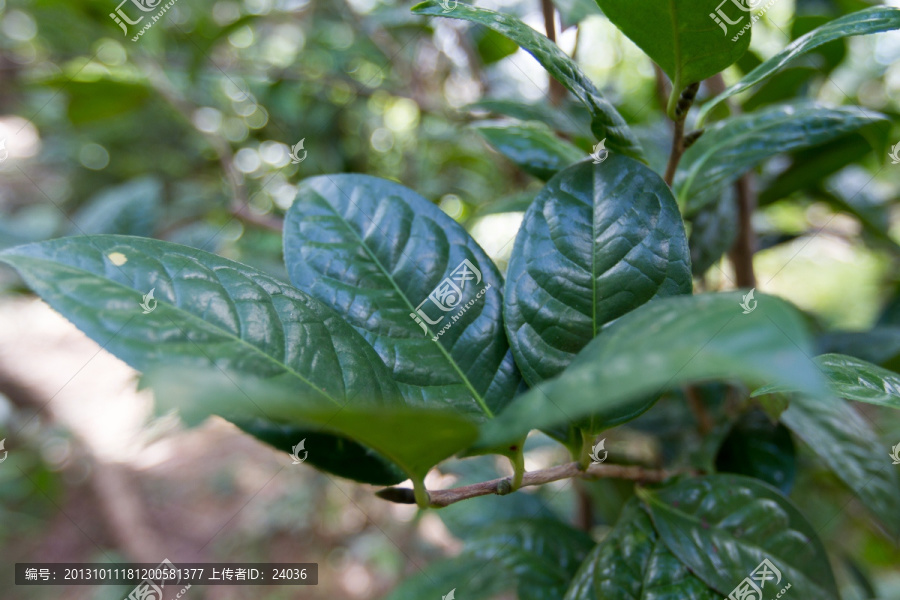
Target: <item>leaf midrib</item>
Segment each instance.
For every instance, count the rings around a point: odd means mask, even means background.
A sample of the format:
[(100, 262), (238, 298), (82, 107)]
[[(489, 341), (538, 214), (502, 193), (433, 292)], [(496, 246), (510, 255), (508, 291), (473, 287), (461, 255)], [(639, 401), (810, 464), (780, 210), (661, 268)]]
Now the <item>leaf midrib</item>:
[[(373, 262), (387, 279), (411, 312), (415, 312), (415, 308), (407, 297), (397, 285), (391, 274), (372, 251), (352, 226), (337, 210), (329, 201), (316, 191), (316, 195), (321, 201), (350, 232)], [(459, 367), (454, 359), (440, 343), (434, 342), (447, 361), (452, 367), (472, 394), (481, 409), (489, 418), (493, 419), (494, 415), (481, 396), (474, 388), (469, 380)], [(429, 336), (434, 335), (428, 326)]]
[[(193, 314), (176, 304), (166, 303), (162, 303), (162, 305), (173, 309), (186, 316), (187, 320), (198, 321), (249, 348), (254, 352), (262, 356), (270, 362), (282, 368), (288, 373), (292, 375), (315, 390), (334, 404), (340, 407), (341, 403), (336, 399), (288, 365), (249, 342), (220, 327)], [(50, 264), (55, 267), (64, 267), (80, 273), (84, 273), (94, 278), (108, 283), (121, 289), (140, 294), (140, 291), (112, 279), (101, 276), (76, 266), (48, 259), (19, 254), (10, 254), (21, 259)], [(58, 297), (64, 297), (61, 293)]]

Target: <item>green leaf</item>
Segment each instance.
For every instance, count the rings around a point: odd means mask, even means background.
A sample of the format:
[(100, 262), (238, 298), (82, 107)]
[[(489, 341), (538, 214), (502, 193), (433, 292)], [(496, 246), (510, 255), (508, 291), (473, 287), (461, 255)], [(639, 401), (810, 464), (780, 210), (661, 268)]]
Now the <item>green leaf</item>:
[[(467, 566), (468, 570), (436, 564), (437, 578), (429, 571), (404, 584), (389, 596), (387, 600), (419, 599), (432, 597), (437, 598), (455, 588), (458, 598), (488, 598), (493, 594), (484, 594), (480, 580), (482, 572), (490, 573), (490, 588), (494, 593), (515, 588), (520, 600), (557, 600), (564, 593), (569, 581), (594, 544), (588, 535), (556, 520), (531, 518), (502, 521), (489, 526), (468, 541), (462, 554), (450, 563), (458, 567)], [(446, 570), (451, 570), (458, 579), (446, 576)]]
[[(830, 386), (836, 395), (843, 398), (881, 406), (900, 409), (900, 374), (896, 373), (855, 357), (839, 354), (826, 354), (813, 359), (827, 379)], [(778, 392), (793, 391), (783, 386), (766, 386), (753, 392), (752, 397)]]
[(808, 359), (811, 349), (803, 318), (791, 305), (775, 297), (760, 294), (753, 312), (743, 314), (741, 292), (665, 298), (644, 305), (608, 325), (578, 355), (560, 376), (542, 383), (516, 399), (502, 414), (482, 427), (481, 444), (496, 445), (516, 438), (535, 428), (548, 428), (560, 423), (591, 415), (599, 428), (604, 429), (629, 421), (647, 410), (663, 391), (692, 381), (737, 379), (749, 384), (756, 382), (786, 382), (801, 388), (812, 395), (829, 395), (820, 372)]
[(824, 353), (837, 353), (850, 355), (878, 365), (896, 372), (900, 372), (900, 326), (879, 326), (868, 331), (839, 331), (829, 332), (821, 336), (818, 341), (818, 349)]
[[(315, 177), (302, 182), (296, 200), (289, 210), (284, 225), (284, 256), (291, 283), (338, 311), (373, 346), (388, 367), (408, 402), (418, 405), (449, 407), (479, 419), (491, 417), (512, 399), (520, 380), (502, 326), (502, 279), (492, 261), (460, 225), (429, 201), (399, 184), (369, 176), (344, 174)], [(454, 274), (452, 284), (465, 286), (441, 308), (429, 296), (463, 266), (471, 279), (465, 280)]]
[(701, 127), (711, 110), (726, 99), (751, 87), (771, 76), (797, 57), (830, 41), (846, 37), (871, 34), (900, 28), (900, 8), (884, 6), (874, 6), (836, 19), (798, 38), (777, 54), (764, 62), (712, 100), (704, 105), (699, 113), (697, 126)]
[(701, 276), (720, 260), (723, 255), (732, 247), (736, 238), (738, 229), (738, 219), (736, 202), (730, 189), (726, 187), (722, 199), (718, 202), (710, 204), (697, 211), (691, 218), (691, 230), (689, 241), (692, 273), (696, 276)]
[(482, 29), (476, 35), (475, 47), (483, 65), (488, 65), (499, 61), (506, 57), (515, 53), (518, 49), (517, 44), (498, 33), (490, 29)]
[(729, 6), (736, 14), (730, 18), (743, 20), (731, 33), (718, 24), (711, 13), (713, 6), (693, 0), (645, 0), (637, 11), (632, 0), (596, 0), (604, 14), (663, 70), (673, 83), (673, 95), (677, 98), (683, 89), (694, 83), (698, 83), (720, 72), (738, 60), (748, 49), (751, 35), (743, 35), (733, 42), (732, 38), (743, 24), (749, 23), (750, 16)]
[(682, 220), (676, 203), (667, 185), (653, 170), (628, 157), (612, 155), (598, 166), (588, 159), (566, 169), (549, 181), (526, 213), (510, 259), (505, 290), (504, 309), (507, 333), (518, 365), (526, 380), (532, 385), (559, 374), (598, 333), (604, 325), (656, 298), (692, 292), (690, 261)]
[(496, 149), (527, 173), (545, 181), (551, 178), (559, 171), (585, 157), (585, 153), (572, 144), (558, 137), (545, 125), (534, 122), (517, 125), (496, 126), (480, 125), (476, 127), (477, 131)]
[[(238, 424), (251, 424), (262, 415), (266, 422), (332, 433), (361, 443), (394, 462), (413, 480), (421, 480), (433, 466), (469, 446), (477, 436), (477, 427), (463, 416), (446, 410), (439, 411), (407, 406), (397, 395), (391, 398), (371, 399), (364, 394), (335, 403), (323, 401), (321, 396), (298, 393), (294, 381), (263, 380), (252, 376), (232, 372), (219, 368), (202, 370), (196, 368), (190, 371), (176, 368), (154, 369), (144, 378), (156, 392), (157, 401), (165, 407), (176, 407), (186, 420), (196, 423), (213, 413)], [(305, 448), (313, 459), (317, 453), (327, 452), (328, 448), (317, 448), (309, 441)]]
[(624, 600), (721, 600), (721, 595), (717, 594), (693, 574), (666, 547), (659, 538), (649, 517), (637, 499), (632, 499), (625, 507), (615, 527), (601, 543), (597, 545), (580, 567), (563, 600), (603, 600), (607, 599)]
[(585, 135), (590, 128), (590, 115), (583, 105), (568, 101), (564, 101), (561, 106), (551, 106), (545, 103), (531, 104), (510, 100), (496, 99), (484, 99), (468, 105), (464, 109), (474, 112), (479, 111), (487, 111), (495, 115), (501, 115), (524, 121), (538, 121), (544, 123), (555, 131), (566, 133), (573, 137), (580, 137)]
[(425, 570), (407, 579), (383, 599), (386, 600), (422, 600), (428, 598), (436, 600), (444, 597), (455, 589), (455, 599), (478, 600), (489, 600), (501, 593), (512, 588), (515, 584), (504, 577), (500, 577), (496, 571), (485, 565), (483, 560), (468, 553), (464, 553), (451, 559), (438, 561), (426, 567)]
[(100, 233), (145, 236), (152, 235), (158, 221), (162, 216), (162, 201), (163, 187), (160, 181), (151, 177), (143, 177), (118, 186), (107, 188), (92, 198), (71, 217), (72, 223), (70, 234), (96, 234)]
[[(107, 350), (138, 370), (167, 367), (203, 370), (212, 366), (235, 373), (275, 379), (289, 386), (296, 397), (334, 409), (351, 400), (380, 404), (397, 402), (400, 394), (389, 373), (372, 348), (332, 310), (283, 282), (244, 265), (185, 246), (131, 236), (97, 235), (59, 239), (5, 250), (0, 259), (15, 267), (29, 286), (50, 305)], [(365, 480), (366, 474), (352, 467), (357, 457), (347, 452), (348, 468), (340, 474)], [(149, 313), (144, 315), (140, 303), (152, 289), (158, 305)], [(253, 417), (268, 420), (265, 413), (257, 410)]]
[[(306, 462), (321, 470), (361, 482), (382, 486), (392, 486), (409, 478), (409, 474), (400, 469), (397, 465), (371, 449), (347, 438), (305, 427), (300, 427), (271, 422), (261, 419), (235, 422), (239, 428), (267, 444), (289, 455), (293, 453), (293, 449), (301, 440), (305, 440), (305, 448), (310, 451)], [(158, 392), (156, 405), (162, 408), (159, 398), (166, 398)], [(170, 384), (173, 379), (162, 377), (163, 383)], [(189, 402), (181, 402), (180, 406), (187, 406)], [(193, 401), (192, 395), (188, 400)]]
[(607, 139), (607, 148), (643, 160), (643, 154), (639, 143), (619, 113), (600, 93), (589, 78), (581, 71), (580, 67), (555, 44), (546, 37), (514, 17), (461, 3), (449, 12), (444, 12), (438, 0), (427, 0), (412, 8), (414, 14), (462, 19), (484, 25), (509, 38), (530, 54), (557, 80), (588, 108), (592, 117), (591, 129), (598, 140)]
[(720, 594), (728, 595), (767, 558), (780, 572), (781, 580), (764, 581), (763, 590), (768, 598), (788, 584), (803, 592), (804, 597), (826, 600), (839, 600), (839, 594), (825, 550), (814, 529), (800, 512), (777, 490), (760, 481), (742, 476), (716, 475), (706, 477), (685, 479), (657, 490), (639, 489), (638, 493), (650, 515), (660, 538), (669, 550), (696, 576)]
[[(772, 179), (766, 182), (764, 187), (759, 191), (758, 202), (759, 206), (764, 206), (788, 197), (795, 192), (808, 190), (817, 195), (828, 177), (839, 171), (848, 165), (859, 161), (887, 143), (892, 125), (889, 121), (878, 121), (856, 131), (812, 148), (803, 149), (790, 156), (791, 164)], [(837, 210), (846, 210), (853, 207), (841, 207)]]
[(715, 461), (716, 470), (720, 472), (738, 474), (762, 480), (786, 494), (790, 493), (796, 473), (795, 448), (789, 430), (781, 424), (773, 423), (763, 411), (753, 411), (746, 414), (735, 424), (720, 446)]
[(805, 442), (830, 470), (854, 492), (871, 512), (878, 517), (894, 539), (900, 534), (900, 478), (891, 466), (889, 456), (889, 444), (883, 444), (861, 416), (846, 402), (835, 398), (811, 399), (802, 394), (792, 398), (790, 408), (782, 414), (782, 422), (799, 438)]
[(886, 119), (883, 115), (855, 107), (828, 108), (817, 104), (804, 102), (792, 105), (779, 105), (754, 113), (740, 115), (714, 125), (693, 145), (684, 154), (675, 184), (679, 201), (685, 208), (687, 214), (693, 214), (708, 204), (717, 201), (725, 188), (749, 170), (769, 158), (778, 154), (818, 145), (879, 120)]

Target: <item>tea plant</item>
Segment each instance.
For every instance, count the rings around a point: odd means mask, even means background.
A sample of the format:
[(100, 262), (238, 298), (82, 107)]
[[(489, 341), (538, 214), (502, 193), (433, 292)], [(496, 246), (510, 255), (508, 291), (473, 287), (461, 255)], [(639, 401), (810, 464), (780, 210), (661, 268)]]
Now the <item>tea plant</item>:
[[(665, 109), (674, 133), (667, 164), (650, 166), (640, 138), (573, 60), (549, 39), (511, 16), (464, 4), (428, 1), (413, 8), (416, 15), (462, 19), (485, 26), (525, 49), (584, 107), (590, 132), (562, 110), (543, 112), (544, 123), (476, 125), (487, 141), (525, 171), (547, 182), (529, 204), (504, 275), (461, 225), (416, 192), (387, 179), (355, 174), (322, 175), (304, 180), (283, 225), (284, 261), (290, 281), (188, 246), (120, 234), (68, 237), (9, 249), (0, 254), (46, 302), (113, 354), (141, 372), (162, 407), (176, 407), (188, 423), (216, 414), (285, 452), (303, 439), (309, 463), (328, 473), (381, 487), (411, 480), (413, 489), (386, 487), (379, 496), (434, 510), (485, 495), (525, 494), (521, 488), (577, 478), (623, 480), (628, 498), (616, 523), (600, 541), (555, 519), (525, 514), (495, 521), (468, 538), (463, 553), (401, 584), (391, 598), (486, 598), (515, 588), (520, 598), (613, 599), (712, 598), (841, 598), (828, 551), (811, 522), (788, 497), (797, 469), (826, 468), (865, 505), (874, 523), (895, 543), (900, 532), (900, 477), (887, 448), (854, 403), (900, 408), (900, 378), (895, 355), (871, 363), (849, 354), (818, 354), (804, 314), (783, 299), (753, 291), (752, 246), (734, 255), (738, 292), (693, 293), (700, 277), (747, 233), (753, 206), (741, 189), (743, 176), (773, 156), (816, 148), (854, 132), (886, 131), (889, 117), (855, 106), (827, 106), (811, 101), (776, 102), (744, 114), (728, 109), (729, 98), (777, 76), (787, 65), (832, 40), (900, 28), (900, 9), (877, 5), (834, 20), (802, 36), (691, 113), (700, 85), (738, 61), (749, 47), (750, 12), (717, 15), (706, 3), (679, 1), (596, 0), (604, 15), (651, 58), (672, 84)], [(642, 465), (613, 453), (599, 441), (603, 433), (637, 419), (657, 403), (690, 408), (702, 441), (688, 460), (680, 451), (660, 465)], [(426, 489), (425, 476), (447, 459), (487, 454), (507, 457), (512, 475), (445, 490)], [(525, 438), (538, 429), (570, 451), (572, 461), (532, 472), (524, 469)], [(799, 463), (793, 441), (802, 441), (818, 462)], [(516, 107), (495, 101), (490, 110), (511, 112)]]

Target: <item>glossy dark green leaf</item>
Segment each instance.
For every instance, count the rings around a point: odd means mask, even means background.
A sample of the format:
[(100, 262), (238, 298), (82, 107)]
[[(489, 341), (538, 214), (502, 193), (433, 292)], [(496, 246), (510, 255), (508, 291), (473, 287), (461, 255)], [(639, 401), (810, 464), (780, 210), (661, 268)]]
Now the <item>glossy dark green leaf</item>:
[(105, 189), (92, 198), (71, 217), (70, 234), (114, 234), (148, 236), (152, 234), (162, 214), (162, 201), (163, 187), (159, 180), (149, 177), (143, 177), (124, 184)]
[(713, 107), (730, 97), (751, 87), (771, 76), (797, 57), (830, 41), (851, 36), (871, 34), (900, 28), (900, 8), (885, 6), (874, 6), (831, 21), (795, 40), (779, 53), (764, 62), (712, 100), (704, 105), (698, 116), (698, 126), (701, 126)]
[(600, 93), (589, 78), (581, 71), (580, 67), (555, 44), (546, 37), (512, 16), (460, 3), (451, 11), (446, 13), (438, 0), (427, 0), (412, 8), (415, 14), (468, 20), (488, 27), (509, 38), (530, 54), (556, 79), (587, 107), (592, 117), (592, 130), (598, 140), (606, 139), (609, 149), (641, 159), (643, 155), (640, 145), (619, 113)]
[(779, 489), (782, 493), (789, 494), (796, 474), (795, 448), (790, 432), (785, 426), (771, 421), (767, 414), (761, 411), (752, 411), (744, 415), (733, 426), (719, 448), (715, 461), (716, 470), (723, 473), (732, 473), (760, 479)]
[[(881, 406), (900, 409), (900, 374), (852, 356), (837, 354), (827, 354), (813, 358), (816, 364), (827, 378), (829, 385), (836, 395), (843, 398)], [(753, 397), (776, 392), (792, 391), (781, 386), (767, 386), (753, 392)]]
[(840, 600), (839, 594), (825, 549), (812, 526), (790, 501), (774, 488), (758, 480), (735, 475), (717, 475), (685, 479), (656, 490), (642, 489), (637, 492), (651, 516), (655, 528), (664, 544), (693, 574), (722, 595), (728, 596), (766, 560), (781, 574), (778, 580), (770, 569), (773, 578), (761, 581), (765, 598), (772, 597), (790, 583), (792, 589), (803, 590), (804, 597), (822, 600)]
[[(391, 398), (373, 399), (363, 395), (342, 399), (338, 403), (326, 402), (319, 396), (309, 396), (298, 392), (293, 381), (262, 379), (217, 367), (213, 369), (194, 369), (189, 371), (173, 367), (151, 370), (145, 377), (145, 382), (156, 391), (157, 402), (163, 406), (176, 408), (188, 422), (196, 423), (215, 413), (252, 431), (254, 420), (263, 417), (266, 422), (315, 431), (329, 432), (363, 444), (400, 467), (409, 478), (420, 481), (434, 465), (471, 445), (477, 436), (477, 426), (458, 413), (407, 406), (398, 394)], [(312, 455), (328, 451), (329, 447), (314, 448), (311, 441), (304, 448)]]
[(804, 441), (823, 463), (857, 495), (865, 506), (876, 516), (895, 539), (900, 533), (900, 477), (890, 463), (890, 444), (881, 442), (863, 418), (845, 401), (834, 398), (811, 399), (801, 394), (792, 399), (789, 409), (782, 414), (782, 422), (799, 438)]
[[(189, 247), (131, 236), (98, 235), (62, 239), (9, 249), (0, 255), (2, 260), (14, 266), (35, 292), (104, 348), (138, 370), (167, 366), (204, 370), (210, 366), (262, 378), (273, 378), (290, 386), (297, 397), (332, 409), (349, 400), (379, 404), (399, 402), (399, 392), (387, 369), (367, 343), (331, 309), (285, 283), (246, 266)], [(145, 306), (156, 306), (146, 315), (141, 307), (142, 298), (153, 289), (155, 305), (147, 299)], [(342, 474), (364, 479), (366, 474), (357, 471), (351, 462)], [(266, 413), (259, 411), (252, 416), (266, 420)], [(349, 452), (346, 461), (357, 460)]]
[(818, 145), (885, 118), (883, 115), (857, 107), (841, 107), (829, 108), (813, 103), (805, 102), (792, 105), (778, 105), (755, 113), (743, 114), (713, 126), (693, 145), (685, 153), (675, 183), (678, 199), (689, 215), (708, 204), (717, 201), (725, 187), (737, 180), (741, 175), (765, 160), (778, 154)]
[[(439, 576), (435, 577), (430, 571), (405, 583), (385, 600), (398, 600), (442, 597), (455, 587), (457, 598), (488, 598), (480, 588), (485, 584), (479, 584), (485, 571), (490, 574), (489, 589), (496, 591), (516, 589), (518, 597), (523, 600), (556, 600), (563, 595), (571, 578), (588, 553), (593, 543), (588, 535), (556, 520), (531, 518), (503, 521), (487, 526), (477, 535), (469, 539), (462, 554), (451, 562), (451, 566), (436, 565)], [(458, 579), (444, 576), (443, 570), (450, 570)], [(454, 563), (459, 567), (466, 566), (468, 570), (453, 567)]]
[(633, 499), (627, 504), (614, 529), (594, 549), (583, 563), (571, 583), (563, 600), (721, 600), (721, 596), (692, 574), (660, 540), (647, 513), (642, 509), (638, 499)]
[(656, 173), (641, 163), (624, 156), (611, 155), (599, 165), (588, 160), (569, 167), (548, 182), (526, 214), (515, 243), (508, 268), (504, 304), (505, 326), (516, 360), (526, 380), (532, 385), (559, 374), (607, 323), (656, 298), (690, 293), (692, 284), (687, 243), (678, 207), (667, 185)]
[[(432, 203), (399, 184), (367, 175), (325, 175), (302, 181), (297, 198), (287, 214), (284, 229), (284, 258), (292, 283), (338, 311), (372, 345), (390, 369), (403, 394), (410, 404), (447, 407), (481, 419), (492, 416), (512, 399), (520, 380), (502, 326), (502, 279), (492, 261), (462, 227)], [(454, 291), (450, 297), (438, 297), (441, 288)]]
[(560, 376), (542, 383), (516, 399), (499, 417), (484, 425), (480, 443), (493, 446), (518, 437), (531, 429), (552, 427), (559, 423), (592, 415), (596, 428), (605, 429), (631, 420), (648, 409), (663, 391), (688, 382), (703, 380), (740, 380), (751, 385), (755, 382), (784, 382), (802, 388), (812, 395), (828, 396), (829, 392), (821, 374), (807, 357), (812, 350), (803, 319), (796, 309), (776, 297), (759, 295), (748, 304), (755, 308), (747, 315), (741, 307), (743, 296), (740, 292), (664, 298), (644, 305), (608, 325), (578, 355)]
[(519, 125), (500, 125), (494, 126), (482, 125), (475, 127), (490, 145), (503, 154), (524, 171), (545, 181), (551, 178), (559, 171), (584, 158), (586, 154), (574, 145), (558, 137), (545, 125), (532, 122)]

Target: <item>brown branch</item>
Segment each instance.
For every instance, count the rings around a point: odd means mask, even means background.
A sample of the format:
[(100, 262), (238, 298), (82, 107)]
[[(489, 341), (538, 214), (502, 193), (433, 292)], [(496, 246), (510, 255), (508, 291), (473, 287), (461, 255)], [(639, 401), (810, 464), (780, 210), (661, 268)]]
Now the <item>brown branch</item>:
[[(736, 278), (736, 286), (740, 288), (756, 288), (756, 280), (753, 259), (757, 244), (756, 234), (752, 226), (752, 215), (756, 208), (757, 202), (753, 187), (752, 173), (746, 173), (734, 183), (735, 201), (737, 207), (738, 231), (734, 244), (727, 254), (734, 267)], [(726, 90), (724, 79), (720, 73), (706, 81), (709, 91), (715, 97)], [(740, 114), (740, 108), (730, 100), (726, 102), (733, 114)]]
[[(649, 469), (637, 466), (606, 464), (591, 465), (585, 470), (580, 469), (576, 461), (544, 469), (525, 473), (523, 480), (522, 487), (541, 485), (552, 482), (572, 478), (612, 478), (643, 482), (660, 482), (676, 474), (670, 471)], [(505, 495), (511, 492), (511, 477), (506, 477), (451, 489), (429, 491), (430, 507), (441, 508), (471, 498), (488, 495)], [(413, 491), (407, 488), (387, 488), (375, 494), (383, 499), (398, 503), (414, 504)]]
[[(664, 177), (664, 179), (670, 187), (673, 183), (676, 170), (683, 154), (687, 147), (685, 142), (684, 127), (686, 118), (689, 110), (693, 103), (699, 88), (699, 82), (688, 86), (681, 93), (674, 110), (674, 128), (672, 146)], [(692, 133), (691, 142), (696, 138)]]
[[(547, 37), (553, 42), (556, 43), (555, 9), (552, 0), (541, 0), (541, 6), (544, 20), (544, 24)], [(552, 105), (557, 106), (561, 104), (566, 94), (566, 90), (562, 84), (553, 77), (549, 77), (549, 98)]]
[(685, 150), (684, 143), (684, 118), (674, 122), (674, 128), (672, 145), (664, 177), (664, 181), (670, 186), (672, 186), (677, 167)]
[(729, 251), (728, 255), (734, 267), (736, 278), (736, 286), (740, 288), (756, 288), (756, 282), (753, 259), (756, 248), (756, 234), (752, 225), (752, 215), (756, 207), (756, 197), (752, 188), (752, 173), (746, 173), (734, 183), (735, 201), (737, 205), (738, 231), (733, 246)]

